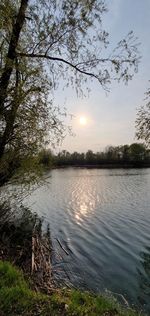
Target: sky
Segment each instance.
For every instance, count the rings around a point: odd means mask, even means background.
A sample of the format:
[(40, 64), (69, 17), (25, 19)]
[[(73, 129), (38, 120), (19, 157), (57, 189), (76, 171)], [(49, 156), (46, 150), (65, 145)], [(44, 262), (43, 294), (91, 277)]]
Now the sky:
[[(66, 136), (61, 146), (57, 147), (57, 151), (65, 149), (71, 152), (75, 151), (82, 152), (86, 152), (89, 148), (95, 152), (103, 150), (110, 145), (115, 146), (119, 145), (130, 144), (136, 141), (135, 134), (135, 122), (137, 110), (140, 105), (144, 104), (144, 94), (149, 86), (150, 74), (149, 75), (150, 67), (150, 39), (149, 35), (150, 29), (150, 0), (107, 0), (109, 12), (103, 17), (103, 27), (110, 33), (109, 37), (112, 47), (113, 47), (132, 30), (139, 40), (141, 44), (139, 48), (142, 58), (139, 67), (139, 71), (127, 85), (115, 83), (111, 83), (110, 92), (108, 96), (97, 81), (91, 84), (91, 91), (89, 95), (90, 96), (79, 98), (72, 89), (62, 92), (58, 91), (56, 100), (59, 104), (64, 102), (68, 112), (74, 115), (74, 118), (69, 122), (72, 126), (72, 130), (75, 136)], [(85, 117), (87, 121), (86, 125), (81, 125), (79, 121), (80, 117)]]

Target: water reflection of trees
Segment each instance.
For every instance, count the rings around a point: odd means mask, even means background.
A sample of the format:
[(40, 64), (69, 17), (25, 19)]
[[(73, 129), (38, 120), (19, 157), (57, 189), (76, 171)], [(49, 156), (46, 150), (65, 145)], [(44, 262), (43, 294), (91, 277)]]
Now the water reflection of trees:
[(150, 311), (150, 273), (150, 246), (148, 247), (146, 247), (144, 251), (140, 253), (141, 259), (141, 269), (138, 270), (139, 278), (139, 291), (138, 300), (140, 304)]

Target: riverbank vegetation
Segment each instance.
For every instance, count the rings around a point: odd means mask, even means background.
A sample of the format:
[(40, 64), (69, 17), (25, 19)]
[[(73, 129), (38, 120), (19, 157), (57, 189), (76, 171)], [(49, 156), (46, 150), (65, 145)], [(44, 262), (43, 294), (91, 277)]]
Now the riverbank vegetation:
[(46, 226), (43, 230), (42, 224), (42, 220), (37, 215), (33, 213), (27, 208), (22, 205), (18, 207), (13, 211), (9, 204), (5, 202), (6, 203), (0, 206), (0, 260), (9, 261), (19, 267), (26, 275), (31, 277), (35, 289), (50, 291), (52, 284), (52, 277), (51, 254), (52, 246), (50, 234), (49, 226)]
[(55, 316), (59, 315), (60, 316), (64, 315), (81, 316), (87, 315), (94, 316), (102, 315), (105, 316), (137, 316), (142, 314), (129, 309), (123, 309), (113, 298), (109, 298), (104, 296), (93, 295), (87, 292), (81, 292), (76, 290), (58, 289), (53, 290), (49, 296), (45, 294), (31, 290), (29, 286), (29, 282), (25, 281), (25, 279), (21, 271), (20, 271), (11, 264), (7, 262), (0, 261), (0, 312), (1, 316), (19, 316), (23, 315), (34, 316), (48, 316), (52, 315)]
[(53, 154), (51, 150), (44, 150), (40, 152), (39, 158), (39, 162), (45, 166), (46, 168), (54, 166), (58, 167), (61, 166), (86, 166), (90, 167), (91, 166), (111, 168), (116, 167), (116, 168), (123, 167), (150, 167), (150, 150), (148, 150), (144, 144), (134, 143), (130, 145), (114, 146), (109, 146), (103, 151), (95, 153), (91, 150), (89, 150), (85, 153), (81, 153), (75, 152), (71, 153), (65, 150), (62, 151), (57, 154)]
[(28, 208), (20, 207), (19, 214), (13, 214), (11, 209), (3, 205), (0, 209), (0, 316), (17, 316), (26, 315), (31, 316), (68, 315), (77, 316), (84, 315), (95, 316), (99, 315), (108, 316), (137, 316), (142, 314), (131, 309), (124, 297), (119, 294), (123, 299), (124, 307), (119, 304), (115, 298), (110, 294), (98, 295), (83, 291), (68, 288), (67, 286), (61, 287), (55, 279), (53, 272), (53, 267), (51, 263), (53, 249), (50, 234), (49, 227), (42, 229), (42, 222), (36, 214), (32, 214)]
[[(1, 186), (11, 180), (11, 182), (16, 181), (16, 179), (18, 183), (29, 184), (31, 180), (32, 183), (40, 181), (43, 172), (55, 167), (65, 167), (69, 166), (84, 167), (94, 167), (105, 168), (136, 167), (150, 167), (150, 151), (145, 144), (141, 143), (134, 143), (130, 145), (112, 146), (108, 146), (105, 150), (94, 153), (91, 149), (84, 153), (75, 152), (71, 153), (66, 150), (63, 150), (56, 154), (50, 149), (44, 148), (37, 153), (29, 157), (22, 157), (14, 156), (12, 151), (12, 155), (10, 150), (4, 157), (4, 162), (2, 170), (0, 170), (0, 186)], [(9, 161), (10, 157), (14, 159), (13, 160), (10, 165)]]

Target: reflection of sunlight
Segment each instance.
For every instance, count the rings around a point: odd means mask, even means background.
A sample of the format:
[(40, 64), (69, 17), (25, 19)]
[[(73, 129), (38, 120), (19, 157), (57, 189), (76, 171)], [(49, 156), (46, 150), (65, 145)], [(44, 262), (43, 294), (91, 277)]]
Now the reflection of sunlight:
[(83, 222), (86, 216), (87, 218), (90, 214), (91, 210), (89, 203), (85, 204), (87, 203), (83, 202), (79, 205), (78, 211), (75, 213), (75, 217), (78, 225), (79, 224), (80, 226), (81, 222)]
[(80, 205), (80, 211), (82, 215), (86, 215), (88, 211), (87, 205), (84, 203)]
[(87, 215), (88, 211), (88, 207), (85, 202), (83, 203), (79, 206), (79, 208), (78, 212), (75, 213), (75, 217), (78, 224), (82, 224), (80, 223), (83, 222), (84, 217)]
[(78, 224), (80, 224), (80, 218), (79, 214), (75, 214), (75, 217)]
[[(95, 207), (95, 198), (91, 191), (93, 189), (88, 187), (85, 193), (85, 185), (83, 189), (83, 186), (82, 188), (80, 187), (78, 191), (74, 192), (72, 192), (72, 199), (74, 212), (74, 216), (77, 224), (80, 225), (85, 221), (85, 218), (87, 218), (91, 216)], [(86, 185), (87, 187), (87, 184)]]

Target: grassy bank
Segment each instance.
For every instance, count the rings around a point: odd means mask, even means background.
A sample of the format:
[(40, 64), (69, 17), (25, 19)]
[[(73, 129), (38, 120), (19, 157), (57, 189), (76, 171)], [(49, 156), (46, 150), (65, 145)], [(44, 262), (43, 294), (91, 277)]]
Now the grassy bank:
[(29, 210), (25, 208), (20, 208), (20, 215), (17, 221), (13, 221), (11, 216), (11, 210), (1, 207), (0, 212), (0, 316), (56, 316), (72, 315), (73, 316), (97, 316), (101, 315), (106, 316), (133, 316), (142, 315), (128, 308), (123, 309), (113, 298), (95, 295), (87, 292), (72, 290), (58, 288), (53, 279), (51, 260), (51, 253), (52, 245), (48, 226), (46, 231), (42, 231), (42, 223), (40, 218)]
[(42, 316), (59, 315), (63, 316), (64, 315), (81, 316), (85, 315), (94, 316), (100, 315), (107, 316), (137, 316), (137, 313), (129, 309), (124, 310), (121, 306), (112, 299), (106, 298), (107, 297), (93, 295), (89, 293), (72, 290), (61, 290), (59, 289), (52, 292), (51, 295), (45, 295), (39, 292), (36, 292), (30, 289), (29, 283), (24, 278), (23, 274), (16, 268), (9, 263), (0, 261), (0, 316), (15, 316), (21, 315), (36, 316), (40, 315)]

